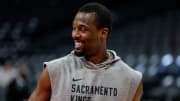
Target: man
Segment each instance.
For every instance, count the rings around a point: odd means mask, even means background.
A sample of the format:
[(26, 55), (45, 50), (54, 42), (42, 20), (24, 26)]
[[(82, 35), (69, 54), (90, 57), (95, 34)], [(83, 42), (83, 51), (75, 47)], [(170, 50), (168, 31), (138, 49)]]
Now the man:
[(141, 81), (142, 79), (142, 75), (140, 72), (136, 71), (131, 68), (120, 59), (113, 50), (108, 50), (106, 47), (106, 41), (109, 34), (111, 30), (111, 15), (109, 10), (104, 6), (100, 4), (96, 3), (88, 3), (80, 8), (75, 16), (73, 23), (72, 37), (74, 41), (74, 49), (71, 53), (64, 57), (47, 62), (43, 63), (45, 68), (41, 75), (37, 86), (35, 90), (29, 99), (29, 101), (139, 101), (141, 96), (142, 90), (142, 85)]

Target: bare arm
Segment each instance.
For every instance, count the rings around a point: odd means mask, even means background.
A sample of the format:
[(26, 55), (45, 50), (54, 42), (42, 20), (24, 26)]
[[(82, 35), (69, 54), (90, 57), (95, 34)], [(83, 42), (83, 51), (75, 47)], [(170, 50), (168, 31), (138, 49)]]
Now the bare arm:
[(49, 101), (51, 96), (51, 87), (49, 75), (46, 67), (41, 74), (40, 78), (38, 82), (37, 86), (28, 100), (29, 101)]
[(142, 81), (139, 85), (133, 98), (133, 101), (140, 101), (143, 90), (143, 86)]

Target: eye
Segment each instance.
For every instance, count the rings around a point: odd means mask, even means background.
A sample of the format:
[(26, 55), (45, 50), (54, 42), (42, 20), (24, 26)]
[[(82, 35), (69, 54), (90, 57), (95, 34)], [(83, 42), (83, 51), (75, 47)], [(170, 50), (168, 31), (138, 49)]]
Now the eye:
[(76, 27), (72, 26), (72, 31), (73, 33), (76, 29)]
[(78, 29), (82, 32), (86, 32), (88, 29), (86, 27), (82, 26)]
[(80, 27), (81, 32), (82, 31), (85, 31), (85, 27)]

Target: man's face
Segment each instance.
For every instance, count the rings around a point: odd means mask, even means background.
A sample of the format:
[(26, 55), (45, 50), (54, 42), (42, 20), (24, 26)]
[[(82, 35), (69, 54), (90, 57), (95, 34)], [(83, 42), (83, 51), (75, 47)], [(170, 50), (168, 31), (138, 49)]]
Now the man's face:
[(74, 41), (75, 54), (80, 56), (84, 56), (84, 55), (86, 56), (94, 54), (100, 47), (102, 45), (102, 41), (101, 32), (103, 32), (99, 29), (97, 29), (96, 24), (96, 19), (95, 21), (96, 16), (95, 13), (88, 13), (78, 12), (75, 17), (73, 23), (72, 27), (73, 25), (72, 37)]

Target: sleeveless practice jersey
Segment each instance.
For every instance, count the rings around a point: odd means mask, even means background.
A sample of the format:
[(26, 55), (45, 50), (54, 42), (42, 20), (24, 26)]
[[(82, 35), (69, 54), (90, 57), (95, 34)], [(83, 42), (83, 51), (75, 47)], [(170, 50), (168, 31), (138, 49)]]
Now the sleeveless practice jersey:
[(94, 63), (88, 61), (83, 57), (79, 57), (75, 55), (73, 51), (71, 53), (64, 57), (47, 62), (44, 63), (47, 67), (50, 78), (52, 92), (51, 99), (50, 101), (131, 101), (142, 78), (142, 74), (139, 72), (131, 68), (126, 64), (118, 57), (114, 51), (110, 50), (107, 51), (112, 55), (110, 55), (112, 58), (100, 64), (92, 64)]

